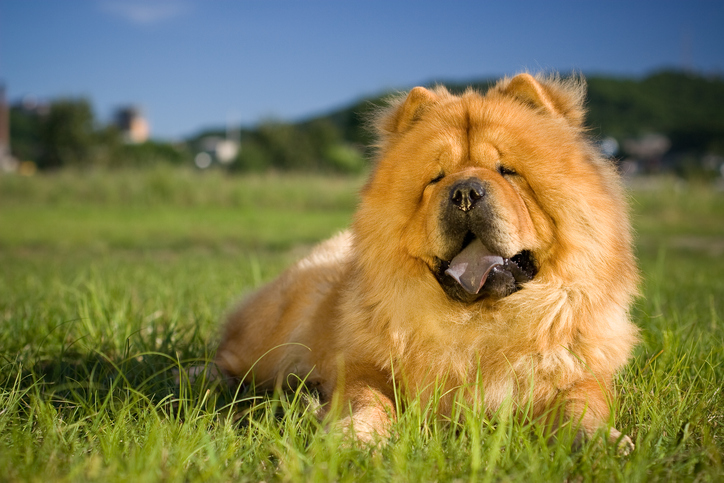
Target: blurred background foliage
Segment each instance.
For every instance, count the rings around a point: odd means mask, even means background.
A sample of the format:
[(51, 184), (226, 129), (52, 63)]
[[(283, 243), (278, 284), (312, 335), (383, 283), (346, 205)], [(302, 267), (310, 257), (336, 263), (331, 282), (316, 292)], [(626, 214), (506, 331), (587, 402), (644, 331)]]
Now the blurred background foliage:
[[(588, 76), (588, 123), (593, 137), (613, 144), (610, 154), (642, 173), (670, 171), (684, 177), (720, 177), (724, 160), (724, 81), (718, 76), (705, 76), (679, 71), (662, 71), (640, 79)], [(12, 105), (10, 116), (12, 153), (19, 161), (30, 161), (41, 170), (69, 167), (139, 167), (163, 164), (193, 166), (195, 156), (203, 150), (204, 141), (212, 137), (220, 139), (229, 137), (227, 129), (210, 129), (176, 142), (149, 141), (138, 144), (126, 143), (117, 128), (100, 124), (88, 99), (56, 99), (40, 109), (28, 109), (21, 104)], [(297, 122), (266, 120), (255, 126), (238, 129), (234, 136), (241, 147), (227, 163), (212, 163), (232, 172), (265, 172), (269, 171), (355, 173), (365, 170), (371, 155), (372, 136), (364, 124), (370, 113), (385, 103), (386, 94), (360, 100), (330, 113)], [(484, 92), (495, 80), (478, 80), (466, 83), (443, 82), (451, 91), (459, 92), (470, 86)]]

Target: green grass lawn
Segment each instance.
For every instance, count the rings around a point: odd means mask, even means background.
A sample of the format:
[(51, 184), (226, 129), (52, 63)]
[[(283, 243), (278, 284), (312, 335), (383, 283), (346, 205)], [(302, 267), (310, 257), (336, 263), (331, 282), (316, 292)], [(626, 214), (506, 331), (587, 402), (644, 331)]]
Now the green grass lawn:
[(189, 381), (186, 369), (208, 363), (213, 358), (220, 319), (233, 301), (274, 276), (316, 242), (348, 225), (363, 180), (295, 175), (238, 177), (158, 169), (149, 171), (81, 174), (66, 172), (29, 178), (0, 176), (0, 481), (17, 481), (722, 481), (724, 477), (724, 396), (720, 393), (724, 380), (724, 195), (707, 186), (679, 184), (665, 180), (633, 186), (631, 194), (639, 258), (645, 281), (633, 315), (644, 336), (632, 362), (619, 377), (616, 426), (635, 440), (637, 450), (625, 457), (598, 438), (572, 454), (566, 437), (550, 447), (538, 427), (501, 415), (491, 418), (469, 412), (459, 423), (423, 422), (429, 410), (412, 404), (396, 424), (393, 443), (374, 450), (356, 445), (320, 428), (304, 393), (267, 398), (250, 394), (236, 395), (247, 414), (238, 421), (230, 408), (235, 394), (202, 377)]

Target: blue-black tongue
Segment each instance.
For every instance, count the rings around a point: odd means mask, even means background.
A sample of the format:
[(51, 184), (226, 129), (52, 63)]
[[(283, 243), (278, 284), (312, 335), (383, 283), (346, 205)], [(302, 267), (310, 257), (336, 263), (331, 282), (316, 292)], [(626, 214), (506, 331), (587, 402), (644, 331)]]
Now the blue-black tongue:
[(465, 291), (471, 294), (476, 294), (480, 292), (491, 270), (498, 265), (503, 265), (504, 261), (502, 257), (489, 251), (479, 239), (475, 238), (471, 243), (460, 252), (457, 256), (452, 259), (448, 268), (445, 273), (457, 281)]

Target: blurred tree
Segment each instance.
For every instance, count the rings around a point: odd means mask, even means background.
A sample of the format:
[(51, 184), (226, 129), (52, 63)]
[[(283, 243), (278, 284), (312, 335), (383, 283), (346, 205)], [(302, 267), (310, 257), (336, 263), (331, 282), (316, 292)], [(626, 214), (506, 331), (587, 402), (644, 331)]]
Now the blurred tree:
[(185, 146), (153, 141), (145, 141), (147, 142), (135, 144), (123, 144), (118, 151), (114, 158), (116, 165), (139, 167), (151, 166), (161, 164), (177, 165), (190, 164), (192, 158), (190, 152)]
[(272, 167), (281, 170), (314, 170), (317, 166), (312, 145), (308, 137), (304, 136), (296, 126), (279, 122), (265, 122), (257, 130), (257, 141), (264, 147), (269, 154)]
[(12, 107), (10, 111), (10, 132), (12, 153), (19, 161), (31, 161), (37, 163), (41, 153), (40, 126), (42, 121), (41, 114), (37, 109), (32, 109), (21, 104)]
[(87, 164), (95, 166), (110, 167), (115, 167), (123, 164), (124, 158), (122, 136), (118, 128), (113, 125), (109, 125), (95, 131), (93, 135), (91, 151), (91, 158)]
[(335, 112), (326, 117), (328, 120), (337, 127), (342, 137), (345, 141), (354, 145), (359, 146), (363, 149), (372, 145), (375, 141), (373, 133), (368, 127), (368, 121), (376, 111), (387, 104), (386, 100), (388, 96), (380, 96), (357, 102), (347, 108)]
[(54, 102), (50, 105), (49, 111), (40, 124), (39, 134), (41, 150), (37, 165), (42, 168), (56, 168), (66, 166), (81, 166), (88, 165), (91, 160), (91, 150), (95, 140), (93, 113), (89, 102), (84, 99), (67, 99)]
[(365, 166), (365, 159), (359, 151), (343, 139), (340, 129), (329, 118), (319, 118), (300, 125), (307, 136), (310, 144), (314, 150), (314, 154), (318, 164), (317, 169), (323, 171), (329, 171), (345, 173), (353, 173), (360, 172)]
[(343, 144), (335, 144), (328, 147), (324, 155), (325, 163), (325, 168), (342, 173), (358, 173), (363, 171), (366, 166), (366, 161), (363, 155), (355, 148), (349, 145)]
[(249, 136), (242, 142), (242, 146), (237, 157), (236, 162), (230, 165), (230, 169), (234, 171), (255, 172), (265, 171), (271, 167), (272, 163), (270, 153), (258, 141)]
[(339, 129), (327, 118), (318, 118), (309, 122), (298, 125), (301, 133), (307, 137), (309, 143), (313, 150), (316, 157), (321, 158), (328, 147), (342, 142), (342, 137)]
[(661, 133), (671, 139), (671, 152), (691, 152), (699, 155), (708, 152), (724, 154), (724, 109), (724, 83), (721, 78), (699, 76), (683, 72), (663, 71), (640, 80), (622, 79), (606, 77), (589, 77), (588, 82), (589, 123), (596, 133), (613, 136), (620, 141), (645, 135), (649, 133)]

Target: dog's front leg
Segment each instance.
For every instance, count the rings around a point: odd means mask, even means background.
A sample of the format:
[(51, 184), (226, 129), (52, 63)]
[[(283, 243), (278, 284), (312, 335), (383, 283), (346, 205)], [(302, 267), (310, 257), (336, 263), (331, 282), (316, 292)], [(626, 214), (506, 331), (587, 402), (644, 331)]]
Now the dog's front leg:
[[(610, 417), (610, 406), (612, 399), (610, 383), (603, 383), (598, 379), (593, 378), (583, 380), (574, 385), (564, 393), (564, 403), (569, 418), (575, 422), (579, 422), (582, 428), (582, 437), (590, 437), (599, 429), (605, 426)], [(621, 454), (629, 454), (634, 448), (634, 444), (628, 436), (621, 433), (615, 428), (610, 428), (608, 432), (608, 439), (610, 443), (615, 445)]]

